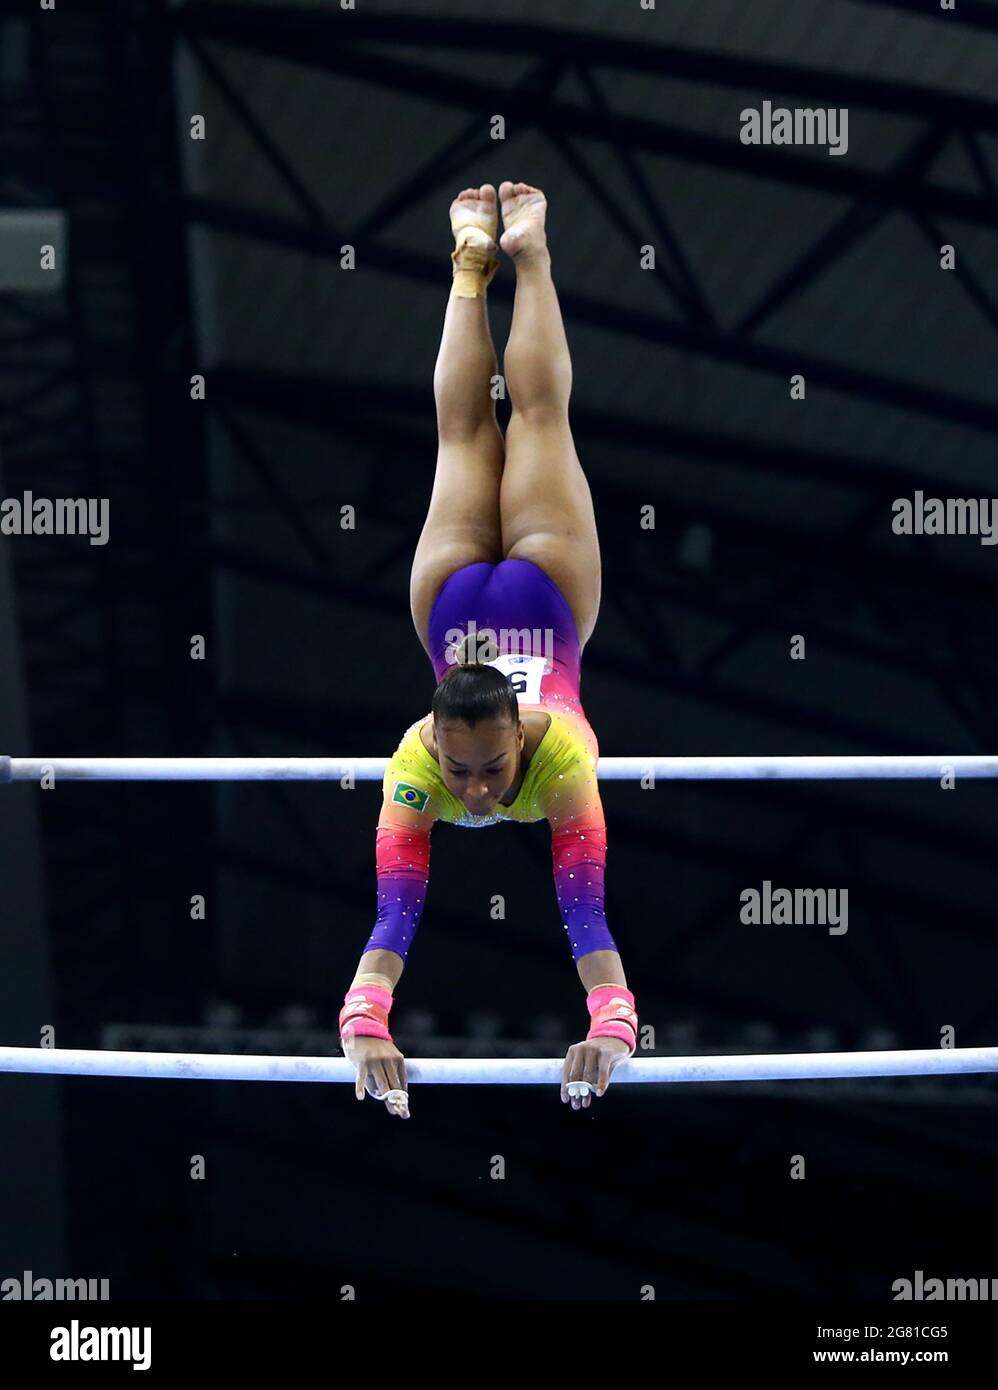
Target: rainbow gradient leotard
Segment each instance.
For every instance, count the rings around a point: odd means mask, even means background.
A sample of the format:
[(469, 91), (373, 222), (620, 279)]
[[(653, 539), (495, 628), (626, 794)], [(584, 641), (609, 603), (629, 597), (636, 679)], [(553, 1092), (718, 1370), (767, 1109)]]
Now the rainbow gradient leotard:
[(406, 730), (386, 770), (376, 840), (378, 907), (376, 924), (364, 950), (389, 949), (406, 959), (424, 907), (429, 870), (431, 830), (437, 820), (471, 829), (507, 822), (550, 822), (555, 890), (573, 957), (577, 959), (595, 950), (617, 950), (604, 916), (606, 829), (596, 774), (599, 746), (580, 702), (580, 646), (572, 612), (558, 587), (536, 564), (521, 560), (504, 560), (498, 564), (476, 563), (454, 573), (443, 585), (430, 613), (429, 636), (435, 677), (439, 681), (449, 668), (447, 654), (455, 640), (473, 622), (478, 631), (528, 631), (541, 636), (518, 654), (502, 655), (492, 663), (511, 679), (522, 711), (541, 710), (549, 715), (550, 725), (534, 752), (515, 800), (495, 814), (475, 817), (445, 786), (438, 763), (422, 743), (419, 732), (430, 716), (424, 715)]

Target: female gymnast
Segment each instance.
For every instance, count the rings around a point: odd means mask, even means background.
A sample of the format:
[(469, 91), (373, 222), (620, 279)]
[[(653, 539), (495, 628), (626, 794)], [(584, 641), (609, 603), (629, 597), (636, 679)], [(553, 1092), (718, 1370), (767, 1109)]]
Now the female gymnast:
[(505, 441), (497, 421), (491, 386), (498, 367), (487, 316), (486, 289), (496, 271), (497, 195), (492, 184), (464, 190), (451, 205), (453, 279), (434, 376), (439, 446), (429, 510), (413, 560), (410, 595), (413, 622), (438, 679), (431, 712), (407, 729), (386, 772), (376, 839), (378, 917), (339, 1016), (342, 1050), (357, 1068), (356, 1095), (383, 1099), (390, 1114), (409, 1118), (405, 1061), (390, 1037), (388, 1014), (426, 898), (431, 828), (436, 819), (467, 828), (547, 819), (551, 826), (555, 886), (565, 931), (584, 987), (591, 1024), (585, 1040), (569, 1047), (562, 1075), (561, 1100), (578, 1110), (604, 1094), (614, 1068), (636, 1049), (637, 1014), (604, 913), (605, 825), (596, 776), (597, 740), (580, 703), (580, 655), (596, 624), (601, 592), (601, 559), (591, 494), (573, 444), (568, 415), (572, 368), (546, 241), (544, 194), (530, 185), (505, 181), (497, 191), (505, 230), (498, 245), (516, 264), (515, 302), (503, 368), (512, 406)]

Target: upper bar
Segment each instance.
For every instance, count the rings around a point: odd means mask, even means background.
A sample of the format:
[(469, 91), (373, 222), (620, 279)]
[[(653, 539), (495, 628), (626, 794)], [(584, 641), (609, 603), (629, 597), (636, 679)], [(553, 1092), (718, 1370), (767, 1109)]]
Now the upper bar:
[[(998, 1071), (998, 1047), (690, 1057), (640, 1057), (617, 1065), (612, 1083), (683, 1083), (792, 1080), (980, 1073)], [(355, 1082), (357, 1069), (343, 1057), (289, 1057), (0, 1047), (0, 1072), (146, 1078), (320, 1082)], [(407, 1083), (560, 1085), (564, 1059), (416, 1059), (405, 1061)]]
[[(938, 755), (891, 755), (658, 757), (654, 756), (603, 757), (598, 762), (599, 779), (637, 781), (652, 776), (657, 780), (719, 780), (940, 779), (950, 772), (957, 778), (998, 778), (998, 755)], [(388, 758), (360, 757), (273, 758), (265, 757), (34, 758), (0, 757), (0, 781), (40, 781), (45, 774), (57, 780), (146, 781), (340, 781), (349, 776), (359, 781), (381, 781), (388, 763)]]

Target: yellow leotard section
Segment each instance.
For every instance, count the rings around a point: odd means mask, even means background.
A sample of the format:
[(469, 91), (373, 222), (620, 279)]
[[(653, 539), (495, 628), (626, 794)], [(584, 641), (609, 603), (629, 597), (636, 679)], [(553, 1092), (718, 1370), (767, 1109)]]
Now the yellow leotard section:
[(469, 828), (492, 825), (504, 820), (529, 823), (549, 818), (554, 825), (569, 815), (578, 814), (596, 791), (595, 767), (598, 749), (590, 725), (576, 717), (546, 709), (552, 722), (532, 756), (519, 793), (511, 806), (501, 806), (494, 815), (473, 816), (445, 785), (439, 765), (420, 740), (420, 730), (429, 716), (425, 716), (408, 728), (387, 768), (383, 785), (385, 811), (395, 805), (408, 805), (422, 812), (428, 824), (438, 820)]

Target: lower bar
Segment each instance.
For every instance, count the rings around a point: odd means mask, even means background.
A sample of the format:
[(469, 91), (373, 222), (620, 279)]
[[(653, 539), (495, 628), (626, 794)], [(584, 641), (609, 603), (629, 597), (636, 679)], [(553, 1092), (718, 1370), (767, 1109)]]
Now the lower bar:
[[(658, 757), (654, 756), (602, 757), (597, 767), (600, 780), (638, 781), (651, 777), (664, 780), (870, 780), (893, 779), (992, 778), (998, 777), (998, 755), (895, 755)], [(275, 758), (179, 757), (115, 758), (32, 758), (0, 757), (0, 782), (53, 780), (90, 781), (340, 781), (348, 776), (357, 781), (381, 781), (390, 760), (376, 757), (336, 758)]]
[[(998, 1047), (693, 1057), (637, 1057), (617, 1066), (612, 1084), (795, 1080), (981, 1073), (998, 1071)], [(326, 1082), (354, 1082), (357, 1070), (346, 1058), (256, 1056), (0, 1047), (0, 1072), (161, 1079)], [(406, 1060), (407, 1080), (417, 1084), (479, 1084), (558, 1085), (562, 1079), (563, 1059), (418, 1059)]]

